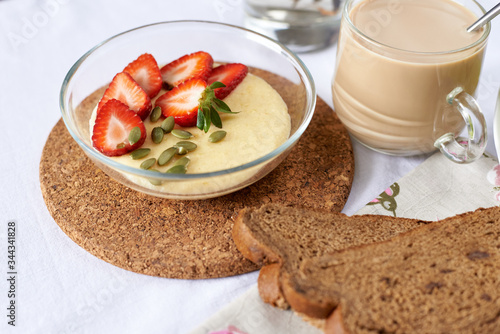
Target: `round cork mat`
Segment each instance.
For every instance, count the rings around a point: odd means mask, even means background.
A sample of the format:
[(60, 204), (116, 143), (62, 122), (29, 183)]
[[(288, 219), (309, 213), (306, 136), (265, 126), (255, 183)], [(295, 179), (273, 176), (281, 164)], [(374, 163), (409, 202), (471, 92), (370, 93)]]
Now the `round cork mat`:
[[(66, 129), (61, 119), (50, 133), (43, 151), (40, 166), (40, 178), (42, 193), (48, 209), (57, 224), (73, 241), (92, 254), (101, 259), (124, 269), (143, 274), (172, 278), (193, 279), (225, 277), (257, 270), (257, 266), (241, 256), (231, 238), (233, 219), (243, 207), (257, 207), (269, 202), (339, 211), (343, 208), (351, 188), (354, 171), (354, 160), (350, 138), (334, 112), (324, 101), (318, 98), (315, 113), (309, 127), (286, 159), (272, 172), (256, 183), (237, 192), (217, 198), (205, 200), (169, 200), (139, 193), (116, 182), (95, 166), (77, 145)], [(287, 82), (268, 72), (253, 70), (276, 88), (286, 101), (292, 92), (282, 88)]]

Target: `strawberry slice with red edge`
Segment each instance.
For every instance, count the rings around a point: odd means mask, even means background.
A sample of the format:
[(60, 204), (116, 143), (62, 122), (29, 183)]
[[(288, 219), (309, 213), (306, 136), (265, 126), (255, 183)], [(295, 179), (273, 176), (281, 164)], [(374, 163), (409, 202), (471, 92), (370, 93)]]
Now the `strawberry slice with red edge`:
[(162, 95), (156, 100), (155, 106), (160, 106), (162, 113), (165, 117), (173, 116), (176, 124), (185, 127), (195, 126), (197, 121), (197, 116), (199, 105), (199, 101), (203, 92), (207, 86), (207, 84), (203, 79), (195, 78), (186, 81), (180, 84), (176, 87)]
[[(125, 154), (138, 148), (143, 144), (146, 138), (146, 129), (143, 122), (136, 112), (130, 110), (128, 106), (116, 99), (110, 99), (102, 106), (100, 111), (97, 115), (93, 129), (92, 142), (94, 147), (100, 152), (107, 156), (119, 156)], [(129, 134), (134, 131), (135, 136)]]
[(116, 74), (112, 81), (106, 90), (98, 105), (97, 114), (99, 114), (103, 106), (111, 99), (116, 99), (122, 102), (139, 115), (139, 117), (143, 120), (149, 115), (152, 106), (150, 98), (147, 94), (132, 77), (129, 73), (121, 72)]
[(132, 77), (147, 94), (150, 98), (154, 98), (160, 91), (162, 87), (162, 78), (160, 70), (157, 63), (155, 59), (152, 55), (148, 53), (144, 53), (135, 60), (127, 65), (123, 71), (124, 72), (129, 73)]
[(213, 57), (208, 53), (203, 51), (199, 51), (194, 53), (183, 56), (162, 67), (161, 70), (161, 74), (164, 82), (168, 85), (174, 87), (187, 80), (194, 78), (198, 78), (205, 81), (207, 80), (212, 70), (213, 62)]
[(223, 99), (229, 95), (243, 80), (246, 76), (248, 72), (248, 68), (246, 65), (238, 63), (230, 63), (223, 65), (213, 68), (213, 69), (207, 81), (209, 86), (210, 85), (215, 82), (221, 82), (226, 86), (219, 88), (215, 89), (215, 96), (219, 99)]
[(184, 82), (159, 97), (156, 101), (156, 105), (161, 108), (164, 117), (173, 116), (175, 123), (183, 127), (191, 127), (196, 125), (199, 129), (208, 132), (211, 124), (213, 124), (217, 127), (222, 128), (222, 122), (218, 112), (233, 114), (237, 112), (232, 112), (227, 104), (221, 100), (216, 98), (214, 90), (225, 85), (220, 82), (216, 82), (208, 86), (206, 82), (198, 78), (194, 78)]

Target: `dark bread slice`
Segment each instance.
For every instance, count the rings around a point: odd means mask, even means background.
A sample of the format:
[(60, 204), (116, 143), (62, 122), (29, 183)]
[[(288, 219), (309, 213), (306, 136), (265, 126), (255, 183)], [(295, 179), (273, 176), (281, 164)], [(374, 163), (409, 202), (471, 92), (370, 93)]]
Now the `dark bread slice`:
[(384, 240), (426, 223), (418, 220), (375, 215), (354, 216), (350, 217), (343, 214), (326, 211), (292, 207), (276, 204), (267, 204), (259, 208), (247, 208), (240, 211), (235, 221), (233, 232), (233, 239), (240, 252), (248, 259), (259, 265), (264, 265), (259, 275), (258, 285), (261, 298), (266, 302), (281, 308), (288, 308), (288, 303), (283, 294), (283, 283), (288, 281), (288, 276), (298, 272), (302, 260), (319, 256), (353, 246)]
[(324, 306), (324, 315), (338, 308), (327, 322), (327, 328), (340, 324), (333, 333), (338, 333), (338, 328), (343, 328), (345, 333), (500, 333), (500, 208), (494, 207), (459, 215), (426, 225), (395, 237), (388, 241), (355, 247), (321, 257), (304, 259), (300, 268), (289, 281), (293, 293), (286, 296), (293, 309), (304, 311)]

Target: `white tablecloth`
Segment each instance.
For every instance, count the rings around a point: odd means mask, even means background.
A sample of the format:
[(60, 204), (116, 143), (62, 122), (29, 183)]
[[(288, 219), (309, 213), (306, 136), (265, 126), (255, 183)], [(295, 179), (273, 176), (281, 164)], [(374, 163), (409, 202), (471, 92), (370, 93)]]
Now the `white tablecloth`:
[[(52, 128), (60, 118), (59, 91), (64, 76), (73, 63), (85, 52), (104, 39), (128, 29), (154, 22), (187, 19), (200, 19), (243, 25), (242, 0), (127, 1), (41, 0), (0, 0), (0, 137), (3, 143), (0, 163), (0, 333), (187, 333), (256, 283), (257, 272), (229, 278), (193, 281), (158, 278), (133, 273), (113, 266), (91, 255), (78, 246), (61, 231), (46, 209), (39, 185), (39, 163), (43, 147)], [(356, 170), (351, 195), (343, 212), (353, 214), (394, 182), (425, 160), (426, 156), (405, 158), (384, 156), (354, 143)], [(491, 135), (495, 102), (500, 83), (500, 17), (493, 25), (477, 95), (489, 125), (488, 131)], [(336, 51), (334, 46), (329, 49), (300, 56), (309, 68), (316, 83), (318, 95), (331, 105), (330, 83), (333, 72)], [(9, 222), (16, 223), (16, 312), (15, 327), (8, 325), (9, 289), (7, 234)], [(484, 7), (492, 8), (495, 0), (479, 0)], [(492, 137), (486, 150), (495, 153)]]

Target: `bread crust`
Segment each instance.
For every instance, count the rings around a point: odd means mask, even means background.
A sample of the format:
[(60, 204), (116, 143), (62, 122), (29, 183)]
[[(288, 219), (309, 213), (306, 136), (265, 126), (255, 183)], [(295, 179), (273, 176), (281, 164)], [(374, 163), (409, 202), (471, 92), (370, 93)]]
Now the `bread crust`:
[(283, 272), (281, 276), (281, 287), (285, 298), (293, 310), (308, 317), (322, 319), (326, 319), (330, 315), (332, 311), (338, 304), (336, 301), (333, 301), (324, 299), (319, 302), (315, 300), (311, 301), (293, 281), (289, 274)]
[(254, 237), (253, 233), (244, 223), (244, 219), (250, 219), (252, 209), (246, 208), (239, 212), (235, 220), (232, 232), (232, 236), (237, 248), (242, 254), (246, 258), (258, 265), (261, 266), (272, 263), (280, 263), (280, 258), (271, 249)]
[(239, 212), (235, 220), (232, 232), (232, 236), (237, 248), (242, 254), (246, 258), (258, 265), (262, 266), (259, 273), (258, 284), (259, 295), (263, 301), (276, 307), (283, 309), (288, 309), (289, 305), (286, 301), (281, 290), (280, 279), (280, 275), (282, 263), (281, 258), (268, 247), (257, 239), (253, 234), (244, 221), (251, 218), (251, 209), (245, 208)]
[(281, 290), (280, 280), (281, 264), (279, 263), (274, 263), (263, 266), (260, 270), (258, 281), (258, 288), (259, 294), (262, 300), (267, 303), (273, 306), (283, 309), (288, 309), (289, 305), (286, 301)]

